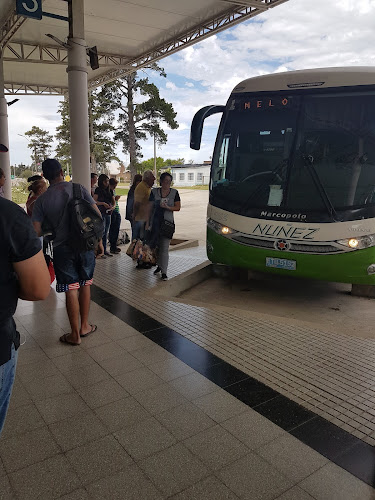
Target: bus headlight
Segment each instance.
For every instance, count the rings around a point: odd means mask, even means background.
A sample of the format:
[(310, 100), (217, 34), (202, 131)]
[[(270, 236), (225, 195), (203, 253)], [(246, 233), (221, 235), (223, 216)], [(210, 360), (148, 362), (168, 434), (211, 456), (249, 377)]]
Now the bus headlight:
[(375, 246), (375, 235), (367, 235), (363, 236), (359, 236), (354, 238), (339, 240), (337, 240), (337, 243), (348, 247), (354, 250), (359, 249), (363, 249)]
[(225, 235), (225, 236), (235, 232), (236, 231), (224, 225), (217, 222), (212, 219), (208, 218), (207, 221), (207, 226), (219, 234)]

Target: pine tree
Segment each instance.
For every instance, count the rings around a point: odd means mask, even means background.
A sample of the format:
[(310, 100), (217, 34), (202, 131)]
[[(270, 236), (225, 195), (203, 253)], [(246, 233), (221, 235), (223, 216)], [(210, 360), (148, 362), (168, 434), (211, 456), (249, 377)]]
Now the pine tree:
[(51, 144), (53, 138), (47, 131), (40, 128), (34, 125), (29, 131), (25, 132), (25, 136), (29, 137), (28, 148), (32, 150), (31, 158), (34, 165), (35, 170), (37, 171), (41, 169), (41, 164), (50, 154), (52, 149)]
[[(167, 135), (160, 125), (162, 121), (174, 130), (179, 127), (175, 119), (176, 115), (172, 105), (161, 98), (157, 87), (146, 78), (140, 78), (136, 72), (108, 84), (104, 85), (101, 92), (104, 100), (109, 103), (112, 111), (119, 110), (118, 123), (114, 139), (122, 143), (122, 151), (130, 155), (130, 170), (132, 179), (136, 172), (139, 160), (142, 156), (139, 141), (144, 140), (149, 136), (154, 137), (158, 144), (165, 144), (167, 140)], [(156, 64), (152, 64), (149, 68), (157, 72), (161, 76), (166, 77), (164, 70)], [(139, 96), (148, 97), (145, 101), (137, 103)]]
[[(111, 135), (114, 131), (114, 127), (112, 124), (114, 117), (109, 105), (103, 99), (99, 91), (91, 91), (89, 94), (89, 106), (88, 110), (90, 142), (90, 153), (91, 171), (100, 173), (106, 171), (106, 163), (113, 159), (118, 159), (114, 154), (115, 145), (115, 141)], [(70, 132), (69, 109), (69, 103), (67, 99), (60, 102), (59, 112), (62, 118), (62, 124), (56, 128), (57, 133), (55, 137), (58, 141), (58, 145), (56, 149), (57, 156), (65, 168), (69, 168), (71, 162), (70, 155)]]

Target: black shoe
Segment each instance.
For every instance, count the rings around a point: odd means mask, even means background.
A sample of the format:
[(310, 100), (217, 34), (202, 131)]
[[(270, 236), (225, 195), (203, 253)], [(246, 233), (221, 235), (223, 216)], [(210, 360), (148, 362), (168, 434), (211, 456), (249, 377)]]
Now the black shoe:
[(117, 254), (121, 252), (121, 249), (117, 247), (113, 249), (110, 249), (110, 252), (113, 254)]
[(161, 268), (158, 266), (153, 273), (155, 275), (159, 273), (160, 271), (161, 273)]
[(106, 251), (104, 255), (106, 255), (108, 257), (112, 257), (113, 255), (111, 253), (107, 252)]
[(167, 275), (164, 273), (161, 275), (161, 280), (163, 281), (167, 281), (168, 279)]

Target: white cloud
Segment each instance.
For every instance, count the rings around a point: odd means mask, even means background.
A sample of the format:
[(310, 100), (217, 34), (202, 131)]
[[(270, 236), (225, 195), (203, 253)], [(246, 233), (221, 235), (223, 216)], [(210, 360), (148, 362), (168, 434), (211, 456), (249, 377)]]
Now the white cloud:
[[(290, 0), (247, 22), (238, 25), (161, 61), (168, 75), (168, 80), (157, 79), (162, 97), (173, 104), (181, 128), (167, 131), (168, 143), (157, 149), (157, 154), (164, 157), (177, 158), (181, 156), (199, 162), (206, 160), (211, 156), (219, 119), (216, 115), (206, 120), (201, 151), (194, 151), (189, 148), (189, 127), (194, 114), (199, 108), (208, 104), (225, 104), (233, 87), (242, 80), (270, 72), (328, 66), (375, 65), (375, 32), (374, 28), (375, 0)], [(58, 98), (22, 97), (20, 102), (9, 108), (11, 155), (12, 162), (29, 162), (29, 152), (25, 146), (25, 140), (17, 135), (36, 125), (53, 132), (60, 118), (56, 114)], [(142, 142), (143, 158), (153, 157), (153, 140)], [(116, 148), (120, 158), (125, 158), (120, 148)]]

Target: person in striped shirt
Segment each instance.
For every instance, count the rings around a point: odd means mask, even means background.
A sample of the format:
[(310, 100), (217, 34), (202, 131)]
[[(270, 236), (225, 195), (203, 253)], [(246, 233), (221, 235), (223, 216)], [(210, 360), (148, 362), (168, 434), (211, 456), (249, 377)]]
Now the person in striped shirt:
[(110, 251), (113, 255), (121, 252), (121, 248), (117, 247), (117, 243), (121, 222), (121, 217), (118, 200), (119, 200), (120, 196), (116, 195), (115, 190), (117, 186), (118, 182), (115, 178), (109, 178), (109, 188), (111, 193), (115, 200), (115, 206), (112, 212), (111, 217), (111, 223), (109, 231), (109, 235), (108, 237), (110, 245)]

